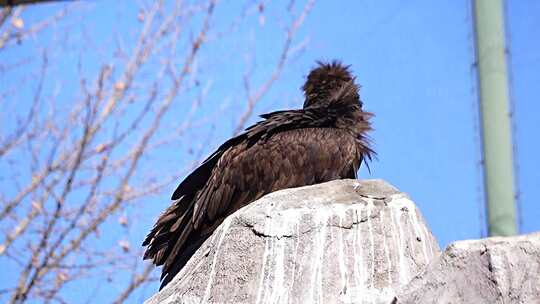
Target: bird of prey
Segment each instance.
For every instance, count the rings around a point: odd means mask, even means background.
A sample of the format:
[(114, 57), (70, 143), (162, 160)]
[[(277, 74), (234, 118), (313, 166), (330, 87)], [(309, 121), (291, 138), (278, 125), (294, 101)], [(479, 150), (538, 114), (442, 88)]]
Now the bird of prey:
[(315, 184), (338, 179), (356, 178), (359, 167), (374, 155), (367, 134), (371, 129), (369, 119), (373, 114), (363, 111), (359, 95), (359, 89), (348, 67), (335, 61), (328, 63), (318, 62), (318, 66), (310, 72), (303, 87), (305, 98), (303, 109), (278, 111), (262, 115), (263, 120), (249, 127), (242, 133), (226, 141), (197, 168), (182, 181), (172, 195), (173, 204), (163, 212), (143, 242), (143, 246), (147, 246), (143, 259), (151, 259), (156, 266), (163, 265), (161, 290), (178, 273), (196, 251), (228, 215), (267, 194), (281, 189)]

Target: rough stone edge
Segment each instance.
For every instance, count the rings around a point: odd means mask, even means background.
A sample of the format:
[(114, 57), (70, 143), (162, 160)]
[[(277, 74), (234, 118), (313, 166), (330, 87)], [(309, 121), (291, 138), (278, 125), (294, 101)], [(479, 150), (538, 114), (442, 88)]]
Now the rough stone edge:
[[(446, 285), (449, 283), (441, 280), (437, 281), (431, 276), (435, 276), (443, 264), (451, 264), (455, 258), (463, 257), (467, 258), (466, 253), (472, 254), (477, 253), (481, 255), (487, 252), (499, 249), (507, 250), (513, 246), (517, 246), (523, 243), (537, 242), (540, 247), (540, 232), (533, 232), (531, 233), (506, 237), (491, 237), (479, 239), (473, 239), (456, 241), (449, 244), (441, 254), (428, 265), (407, 284), (401, 288), (391, 302), (392, 304), (413, 303), (427, 303), (425, 302), (419, 302), (418, 295), (421, 295), (425, 289), (431, 289), (435, 290), (438, 285)], [(493, 267), (490, 255), (488, 267)], [(467, 303), (468, 299), (461, 299), (465, 302), (455, 302), (458, 303)], [(489, 280), (498, 280), (494, 277)], [(498, 284), (498, 282), (492, 281), (492, 283)], [(481, 268), (484, 265), (477, 265)], [(490, 272), (495, 272), (492, 268)], [(493, 276), (498, 275), (493, 273)], [(422, 281), (427, 280), (427, 282)]]

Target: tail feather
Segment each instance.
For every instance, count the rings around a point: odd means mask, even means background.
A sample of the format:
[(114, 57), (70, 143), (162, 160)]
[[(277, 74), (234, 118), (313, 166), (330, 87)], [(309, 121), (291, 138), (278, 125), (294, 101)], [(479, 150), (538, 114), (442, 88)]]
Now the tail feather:
[(143, 258), (153, 260), (153, 263), (158, 266), (163, 264), (170, 254), (178, 240), (181, 238), (185, 239), (191, 231), (187, 227), (190, 221), (192, 211), (193, 199), (184, 195), (180, 200), (176, 202), (163, 213), (143, 242), (143, 246), (148, 246), (144, 254)]
[(183, 268), (208, 237), (209, 236), (204, 236), (197, 239), (191, 240), (185, 248), (183, 248), (179, 255), (169, 267), (163, 269), (161, 276), (161, 281), (160, 290), (164, 288)]

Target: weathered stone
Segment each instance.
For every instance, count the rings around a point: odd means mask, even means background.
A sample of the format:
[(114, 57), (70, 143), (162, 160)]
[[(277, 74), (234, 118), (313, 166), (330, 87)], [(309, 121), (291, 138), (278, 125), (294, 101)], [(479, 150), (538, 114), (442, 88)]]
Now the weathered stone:
[(437, 243), (427, 228), (419, 211), (407, 196), (381, 180), (341, 180), (316, 185), (278, 191), (265, 196), (227, 218), (209, 240), (205, 242), (180, 273), (160, 292), (148, 300), (148, 304), (163, 303), (389, 303), (395, 295), (395, 291), (406, 283), (440, 253)]
[(451, 303), (455, 304), (466, 303), (540, 303), (540, 233), (512, 237), (496, 237), (478, 240), (460, 241), (449, 245), (441, 256), (431, 263), (427, 269), (414, 278), (411, 283), (405, 286), (393, 303), (416, 303), (420, 304), (435, 303)]

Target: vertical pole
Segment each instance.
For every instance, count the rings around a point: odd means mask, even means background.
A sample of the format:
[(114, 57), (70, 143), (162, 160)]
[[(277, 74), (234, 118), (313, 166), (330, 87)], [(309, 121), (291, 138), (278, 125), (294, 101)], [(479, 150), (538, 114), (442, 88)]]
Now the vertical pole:
[(502, 236), (513, 235), (517, 233), (514, 187), (512, 146), (509, 104), (508, 81), (505, 51), (504, 17), (502, 0), (473, 0), (475, 23), (476, 45), (476, 54), (478, 66), (479, 94), (481, 106), (485, 190), (487, 200), (488, 230), (490, 236)]

